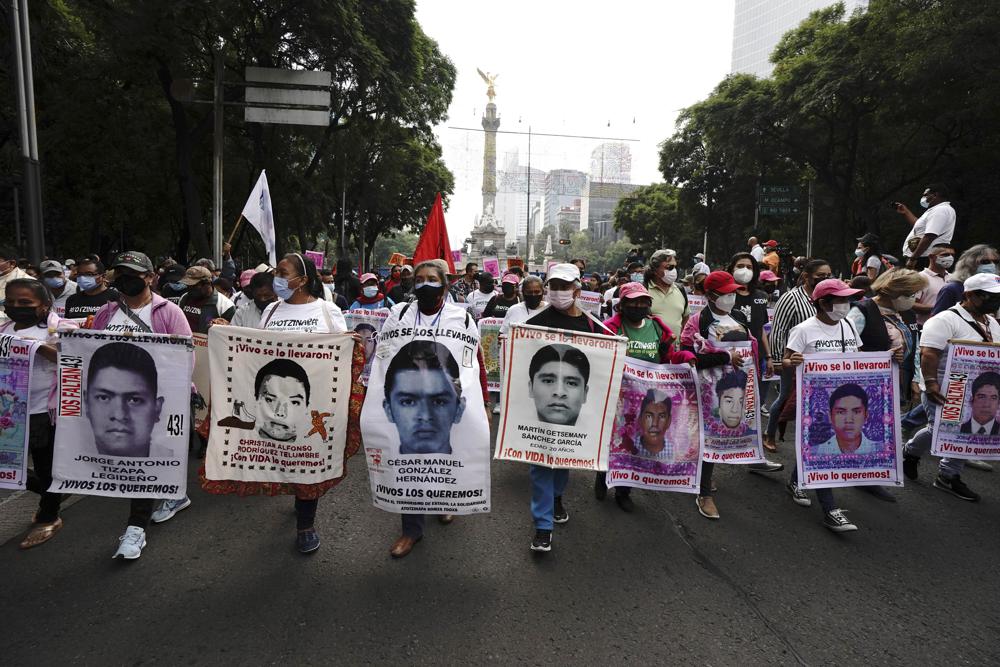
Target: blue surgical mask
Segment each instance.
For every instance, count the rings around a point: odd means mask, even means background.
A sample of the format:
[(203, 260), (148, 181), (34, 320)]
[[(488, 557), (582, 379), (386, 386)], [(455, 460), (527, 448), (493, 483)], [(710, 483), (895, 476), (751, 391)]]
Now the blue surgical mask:
[(364, 297), (371, 298), (375, 297), (378, 293), (378, 286), (364, 286), (363, 290)]
[(630, 281), (633, 282), (643, 282), (644, 275), (641, 273), (633, 273), (631, 274), (630, 275)]
[(84, 275), (78, 276), (77, 283), (79, 288), (83, 291), (89, 291), (94, 289), (98, 286), (97, 277)]
[(920, 199), (920, 205), (924, 208), (928, 208), (929, 206), (929, 202), (926, 196), (925, 196)]
[(171, 282), (166, 285), (173, 291), (178, 292), (182, 292), (187, 290), (187, 286), (185, 284), (178, 282)]
[(289, 299), (294, 294), (294, 290), (289, 287), (288, 279), (276, 276), (273, 279), (273, 291), (282, 301)]
[(65, 284), (65, 278), (61, 277), (45, 277), (43, 280), (44, 284), (50, 288), (55, 289), (62, 288)]
[(988, 264), (982, 264), (977, 266), (976, 273), (997, 274), (998, 272), (996, 263), (990, 263)]

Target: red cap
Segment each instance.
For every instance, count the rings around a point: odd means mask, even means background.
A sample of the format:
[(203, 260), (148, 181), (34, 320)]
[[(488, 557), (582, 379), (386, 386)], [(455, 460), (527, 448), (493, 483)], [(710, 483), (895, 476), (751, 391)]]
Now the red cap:
[(778, 243), (774, 240), (773, 239), (765, 242), (764, 245), (770, 247), (777, 247)]
[(818, 283), (814, 288), (812, 294), (812, 300), (816, 301), (821, 298), (830, 296), (839, 297), (848, 297), (857, 295), (863, 293), (864, 290), (851, 288), (847, 283), (835, 278), (829, 278)]
[(722, 294), (727, 294), (736, 291), (740, 286), (734, 279), (732, 275), (724, 271), (713, 271), (704, 279), (704, 287), (705, 291), (710, 291)]

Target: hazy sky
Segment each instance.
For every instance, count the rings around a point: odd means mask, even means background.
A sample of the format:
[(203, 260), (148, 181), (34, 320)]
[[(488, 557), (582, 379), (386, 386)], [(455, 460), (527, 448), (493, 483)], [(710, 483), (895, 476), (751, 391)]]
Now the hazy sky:
[[(734, 0), (618, 0), (614, 2), (594, 2), (590, 0), (417, 0), (417, 17), (424, 31), (438, 42), (441, 49), (455, 64), (458, 74), (448, 119), (435, 129), (457, 183), (445, 215), (453, 248), (466, 238), (481, 207), (483, 137), (480, 122), (487, 101), (485, 84), (475, 70), (499, 74), (495, 84), (500, 130), (567, 134), (632, 139), (632, 182), (646, 184), (662, 180), (657, 168), (657, 144), (672, 134), (678, 110), (703, 98), (730, 71)], [(589, 153), (602, 140), (531, 137), (531, 165), (545, 170), (565, 168), (589, 171)], [(506, 152), (518, 150), (521, 164), (527, 163), (527, 136), (497, 134), (498, 169), (503, 167)], [(456, 130), (449, 127), (480, 128), (476, 131)]]

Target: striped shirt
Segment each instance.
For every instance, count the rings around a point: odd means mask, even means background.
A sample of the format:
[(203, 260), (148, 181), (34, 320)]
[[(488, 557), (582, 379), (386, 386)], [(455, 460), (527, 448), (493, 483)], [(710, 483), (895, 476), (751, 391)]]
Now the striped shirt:
[(776, 304), (769, 341), (772, 361), (777, 364), (782, 360), (789, 333), (792, 328), (816, 314), (816, 309), (802, 286), (793, 289), (781, 296)]

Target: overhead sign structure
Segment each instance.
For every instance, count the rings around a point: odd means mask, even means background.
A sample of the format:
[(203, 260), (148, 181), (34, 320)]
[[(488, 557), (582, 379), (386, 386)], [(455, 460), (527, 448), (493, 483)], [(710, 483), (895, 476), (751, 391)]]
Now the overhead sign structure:
[(759, 193), (758, 206), (760, 215), (791, 215), (799, 213), (800, 189), (797, 185), (765, 185), (761, 184)]
[(330, 89), (332, 77), (330, 72), (318, 71), (291, 70), (255, 67), (246, 67), (245, 78), (248, 85), (245, 99), (246, 103), (244, 121), (249, 122), (318, 126), (328, 126), (330, 122)]

